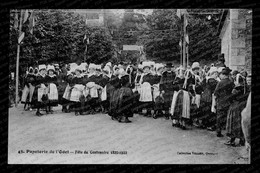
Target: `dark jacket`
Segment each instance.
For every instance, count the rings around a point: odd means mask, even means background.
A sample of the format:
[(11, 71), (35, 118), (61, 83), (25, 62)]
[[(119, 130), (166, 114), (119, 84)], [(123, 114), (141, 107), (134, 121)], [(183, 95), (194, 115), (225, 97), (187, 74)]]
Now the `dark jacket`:
[(216, 88), (218, 81), (213, 78), (209, 78), (208, 80), (206, 79), (203, 80), (202, 83), (203, 92), (201, 96), (201, 101), (208, 102), (206, 103), (211, 103), (212, 101), (212, 95)]
[(229, 105), (230, 107), (231, 102), (230, 98), (232, 94), (232, 91), (235, 85), (234, 84), (229, 78), (224, 78), (226, 79), (223, 79), (218, 83), (214, 92), (214, 94), (216, 97), (216, 99), (217, 109), (221, 110), (222, 109), (228, 109)]
[(175, 79), (176, 75), (174, 72), (167, 72), (167, 71), (163, 73), (162, 76), (160, 84), (160, 88), (161, 92), (163, 89), (165, 92), (170, 91), (174, 92), (173, 91), (173, 83)]

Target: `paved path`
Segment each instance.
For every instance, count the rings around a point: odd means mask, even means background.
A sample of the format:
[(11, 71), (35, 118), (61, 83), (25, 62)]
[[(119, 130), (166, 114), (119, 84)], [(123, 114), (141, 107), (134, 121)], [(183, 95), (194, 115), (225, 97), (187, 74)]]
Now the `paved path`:
[[(132, 123), (127, 124), (115, 122), (106, 114), (87, 115), (75, 117), (73, 113), (63, 114), (60, 107), (54, 109), (54, 114), (40, 117), (34, 116), (35, 112), (25, 111), (22, 110), (22, 104), (16, 108), (9, 108), (9, 115), (8, 155), (8, 164), (233, 164), (234, 162), (247, 163), (245, 159), (237, 159), (245, 152), (243, 147), (230, 147), (223, 145), (227, 138), (217, 138), (214, 132), (211, 132), (194, 128), (190, 130), (185, 131), (171, 126), (171, 120), (166, 120), (163, 118), (154, 119), (137, 115), (130, 119)], [(36, 150), (46, 150), (48, 153), (38, 153), (33, 154), (30, 152)], [(92, 151), (104, 151), (110, 154), (93, 154)], [(125, 151), (128, 153), (116, 154), (111, 154), (111, 151)], [(76, 150), (84, 152), (76, 154)], [(181, 152), (192, 153), (190, 154), (181, 154)], [(53, 149), (56, 153), (49, 153)], [(17, 153), (22, 150), (26, 153)], [(84, 154), (85, 150), (89, 154)], [(60, 149), (63, 153), (59, 153)], [(197, 155), (201, 153), (205, 155)]]

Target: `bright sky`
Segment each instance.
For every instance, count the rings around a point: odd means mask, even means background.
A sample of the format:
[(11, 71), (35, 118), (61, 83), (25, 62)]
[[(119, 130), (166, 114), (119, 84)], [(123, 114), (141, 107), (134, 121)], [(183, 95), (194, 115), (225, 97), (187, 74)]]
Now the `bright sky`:
[[(153, 11), (152, 9), (134, 9), (134, 12), (141, 13), (145, 15), (151, 14)], [(115, 13), (120, 15), (124, 13), (124, 9), (114, 9), (110, 10), (113, 11)]]

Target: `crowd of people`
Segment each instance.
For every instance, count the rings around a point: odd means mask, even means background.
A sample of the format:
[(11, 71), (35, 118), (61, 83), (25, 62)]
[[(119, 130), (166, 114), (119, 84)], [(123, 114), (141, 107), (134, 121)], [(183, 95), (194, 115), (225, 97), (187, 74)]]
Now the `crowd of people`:
[[(62, 112), (66, 113), (71, 112), (75, 112), (75, 116), (99, 113), (106, 113), (115, 121), (127, 123), (132, 122), (128, 119), (136, 113), (149, 117), (157, 118), (161, 116), (172, 120), (172, 126), (185, 130), (190, 126), (194, 126), (216, 132), (217, 137), (222, 137), (224, 128), (231, 139), (224, 144), (231, 146), (245, 145), (245, 141), (250, 143), (248, 119), (251, 115), (248, 111), (251, 102), (249, 98), (251, 82), (251, 75), (244, 71), (232, 70), (224, 65), (224, 56), (219, 56), (218, 63), (210, 66), (201, 67), (198, 62), (194, 62), (191, 67), (185, 69), (181, 66), (175, 68), (172, 63), (163, 64), (150, 61), (145, 61), (138, 65), (124, 64), (113, 64), (109, 62), (104, 65), (90, 64), (78, 62), (69, 64), (64, 64), (60, 67), (57, 65), (47, 65), (43, 64), (34, 69), (30, 67), (26, 76), (21, 101), (24, 105), (24, 110), (31, 110), (36, 109), (36, 116), (43, 116), (42, 110), (48, 114), (53, 113), (53, 107), (62, 105)], [(235, 139), (239, 139), (239, 144), (235, 144)], [(245, 121), (241, 115), (244, 112)]]

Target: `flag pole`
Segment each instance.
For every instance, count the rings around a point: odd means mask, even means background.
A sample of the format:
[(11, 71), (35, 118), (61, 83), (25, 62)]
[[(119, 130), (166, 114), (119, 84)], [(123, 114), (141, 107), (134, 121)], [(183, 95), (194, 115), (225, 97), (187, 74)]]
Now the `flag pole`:
[(183, 37), (183, 68), (186, 69), (185, 58), (186, 60), (186, 49), (185, 51), (186, 47), (186, 42), (185, 38), (186, 32), (185, 22), (186, 18), (186, 13), (183, 14), (183, 20), (184, 18), (183, 23), (183, 32), (184, 30)]
[[(19, 61), (20, 49), (20, 45), (19, 41), (16, 42), (18, 42), (17, 48), (17, 52), (16, 67), (16, 94), (15, 103), (15, 107), (17, 107), (18, 103), (18, 93), (19, 77)], [(16, 40), (20, 40), (19, 39), (21, 33), (22, 27), (22, 9), (20, 13), (20, 18), (19, 23), (20, 21), (19, 26), (19, 32), (18, 39)]]
[(187, 57), (187, 68), (189, 64), (189, 58), (188, 47), (188, 43), (187, 45), (187, 51), (186, 49)]

